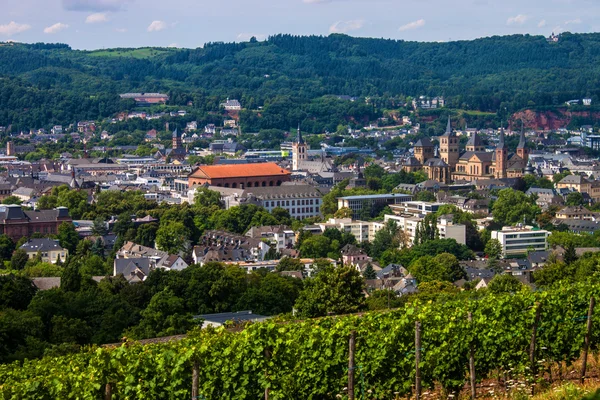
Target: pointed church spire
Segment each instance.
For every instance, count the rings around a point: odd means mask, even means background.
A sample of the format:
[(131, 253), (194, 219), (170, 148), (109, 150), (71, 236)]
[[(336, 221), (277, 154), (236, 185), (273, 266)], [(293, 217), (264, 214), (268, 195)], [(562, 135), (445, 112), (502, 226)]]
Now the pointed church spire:
[(497, 148), (498, 149), (504, 149), (505, 147), (505, 138), (503, 125), (500, 129), (499, 142)]
[(524, 131), (524, 125), (522, 120), (521, 122), (522, 127), (521, 125), (520, 139), (519, 143), (517, 147), (519, 149), (524, 149), (526, 145), (526, 141)]
[(452, 132), (451, 119), (450, 115), (449, 114), (448, 119), (446, 130), (446, 134), (450, 134)]
[(300, 127), (300, 123), (298, 123), (297, 136), (297, 143), (300, 144), (304, 144), (304, 140), (302, 136)]

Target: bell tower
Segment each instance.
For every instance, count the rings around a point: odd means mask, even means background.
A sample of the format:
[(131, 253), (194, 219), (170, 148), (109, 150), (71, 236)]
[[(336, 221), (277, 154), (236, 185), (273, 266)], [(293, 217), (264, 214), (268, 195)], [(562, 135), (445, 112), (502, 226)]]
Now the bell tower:
[(293, 171), (297, 171), (301, 169), (302, 164), (307, 158), (307, 146), (301, 134), (300, 125), (298, 125), (297, 136), (296, 140), (292, 146), (292, 166)]
[(519, 143), (517, 147), (517, 156), (527, 162), (528, 160), (529, 154), (529, 150), (526, 145), (526, 141), (524, 132), (524, 128), (523, 124), (522, 124)]
[(495, 177), (499, 179), (506, 178), (508, 173), (506, 172), (507, 166), (507, 149), (505, 143), (504, 130), (501, 126), (500, 133), (499, 142), (496, 148), (495, 153)]
[(459, 148), (458, 139), (456, 135), (452, 130), (450, 117), (448, 117), (448, 121), (445, 133), (440, 137), (440, 155), (443, 161), (449, 166), (451, 171), (454, 171), (459, 159)]

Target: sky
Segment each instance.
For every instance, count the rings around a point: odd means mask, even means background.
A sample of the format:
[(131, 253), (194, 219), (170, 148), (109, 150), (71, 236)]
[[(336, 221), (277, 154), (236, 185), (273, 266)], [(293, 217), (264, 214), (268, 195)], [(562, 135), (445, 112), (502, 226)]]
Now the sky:
[(254, 35), (259, 41), (279, 32), (300, 35), (324, 35), (339, 33), (362, 37), (377, 37), (415, 41), (440, 41), (463, 40), (495, 35), (523, 34), (548, 35), (552, 32), (600, 32), (600, 1), (594, 0), (313, 0), (0, 0), (0, 41), (67, 43), (75, 49), (92, 49), (152, 46), (197, 48), (208, 42), (223, 41), (246, 41)]

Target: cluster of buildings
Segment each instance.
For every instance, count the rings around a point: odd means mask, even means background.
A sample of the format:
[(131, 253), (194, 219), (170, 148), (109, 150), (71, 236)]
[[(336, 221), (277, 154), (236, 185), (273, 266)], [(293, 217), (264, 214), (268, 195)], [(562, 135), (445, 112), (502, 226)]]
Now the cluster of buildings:
[[(197, 190), (205, 188), (218, 192), (225, 208), (252, 203), (267, 210), (285, 209), (293, 219), (314, 218), (304, 229), (318, 236), (330, 228), (352, 233), (359, 242), (372, 242), (379, 231), (392, 221), (403, 233), (402, 246), (414, 246), (419, 228), (428, 215), (449, 204), (477, 216), (477, 229), (485, 229), (491, 221), (489, 206), (495, 190), (514, 186), (526, 175), (552, 178), (556, 174), (571, 171), (550, 189), (532, 187), (526, 192), (537, 196), (537, 202), (543, 210), (558, 208), (553, 224), (563, 224), (572, 232), (593, 232), (600, 222), (598, 214), (582, 206), (565, 207), (566, 198), (574, 192), (581, 193), (585, 202), (600, 201), (600, 162), (560, 147), (554, 151), (532, 150), (545, 143), (520, 131), (516, 151), (509, 151), (505, 129), (481, 132), (473, 128), (455, 132), (449, 120), (445, 133), (435, 137), (420, 137), (412, 147), (395, 153), (392, 161), (377, 158), (371, 149), (326, 146), (311, 150), (299, 128), (292, 140), (276, 151), (248, 150), (232, 140), (213, 141), (208, 149), (198, 152), (188, 146), (199, 137), (190, 134), (199, 127), (191, 122), (182, 135), (177, 129), (171, 135), (171, 147), (157, 146), (155, 154), (145, 157), (133, 156), (136, 146), (121, 146), (117, 149), (126, 154), (117, 157), (75, 158), (66, 153), (57, 161), (23, 162), (16, 157), (34, 150), (34, 144), (20, 145), (8, 142), (5, 156), (0, 161), (7, 171), (0, 175), (0, 199), (15, 195), (34, 211), (12, 205), (0, 206), (0, 230), (15, 240), (37, 233), (44, 235), (55, 234), (61, 222), (74, 222), (81, 237), (95, 241), (99, 239), (109, 249), (116, 241), (110, 230), (115, 219), (106, 222), (110, 233), (99, 238), (91, 234), (90, 221), (72, 221), (67, 209), (37, 210), (37, 200), (57, 186), (66, 185), (87, 192), (90, 203), (98, 191), (142, 191), (148, 200), (176, 204), (194, 201)], [(129, 242), (116, 251), (113, 274), (125, 276), (129, 282), (142, 282), (155, 269), (182, 270), (192, 263), (203, 264), (216, 261), (240, 266), (249, 272), (263, 268), (273, 271), (283, 257), (302, 257), (294, 247), (300, 233), (289, 226), (254, 226), (244, 236), (223, 231), (206, 231), (197, 243), (189, 244), (190, 258)], [(541, 267), (549, 256), (548, 241), (549, 231), (530, 226), (518, 225), (492, 231), (492, 237), (501, 243), (503, 259), (500, 263), (505, 272), (530, 279), (532, 271)], [(348, 215), (322, 220), (323, 199), (334, 185), (347, 180), (349, 188), (367, 188), (367, 181), (362, 171), (370, 163), (378, 164), (388, 173), (423, 171), (429, 179), (417, 184), (399, 184), (392, 193), (342, 196), (336, 199), (338, 209), (348, 209)], [(399, 294), (412, 293), (418, 284), (403, 266), (378, 264), (360, 247), (347, 246), (340, 250), (342, 262), (363, 272), (371, 265), (378, 277), (369, 284), (373, 287), (393, 288)], [(22, 247), (32, 258), (39, 254), (49, 262), (57, 263), (69, 253), (54, 241), (32, 239)], [(433, 222), (439, 237), (467, 244), (467, 227), (448, 215), (441, 215)], [(485, 269), (485, 261), (463, 264), (471, 280), (481, 279), (483, 287), (495, 273)], [(411, 133), (407, 131), (372, 131), (360, 134), (383, 141)], [(192, 155), (219, 155), (213, 165), (190, 165), (188, 158)], [(135, 102), (153, 104), (169, 100), (157, 95), (132, 94)], [(335, 157), (353, 153), (358, 160), (348, 165), (337, 165)], [(221, 105), (228, 113), (241, 109), (238, 100), (228, 100)], [(306, 270), (297, 277), (310, 275), (314, 259), (298, 258)], [(424, 191), (433, 193), (435, 201), (417, 201), (415, 196)], [(443, 98), (427, 99), (430, 108), (444, 106)], [(149, 130), (144, 141), (157, 144), (157, 132)], [(204, 127), (205, 134), (215, 134), (215, 125)], [(136, 226), (157, 220), (134, 220)], [(465, 146), (459, 141), (463, 135), (469, 136)], [(54, 134), (60, 135), (61, 130), (56, 127)]]

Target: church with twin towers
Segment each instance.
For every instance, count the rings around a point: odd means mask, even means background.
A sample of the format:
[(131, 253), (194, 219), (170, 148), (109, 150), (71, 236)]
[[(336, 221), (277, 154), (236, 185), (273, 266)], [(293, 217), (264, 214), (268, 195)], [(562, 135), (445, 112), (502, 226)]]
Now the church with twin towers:
[(505, 141), (504, 128), (500, 129), (498, 144), (493, 151), (486, 151), (484, 143), (475, 131), (468, 140), (465, 150), (461, 152), (459, 146), (459, 138), (452, 129), (451, 122), (449, 117), (445, 133), (439, 137), (439, 154), (436, 154), (434, 145), (428, 137), (422, 138), (415, 143), (413, 149), (413, 155), (406, 160), (402, 167), (407, 172), (423, 171), (427, 173), (428, 178), (446, 184), (455, 181), (472, 181), (482, 179), (497, 179), (522, 177), (525, 173), (528, 165), (529, 154), (523, 129), (520, 134), (520, 140), (515, 153), (509, 153)]

